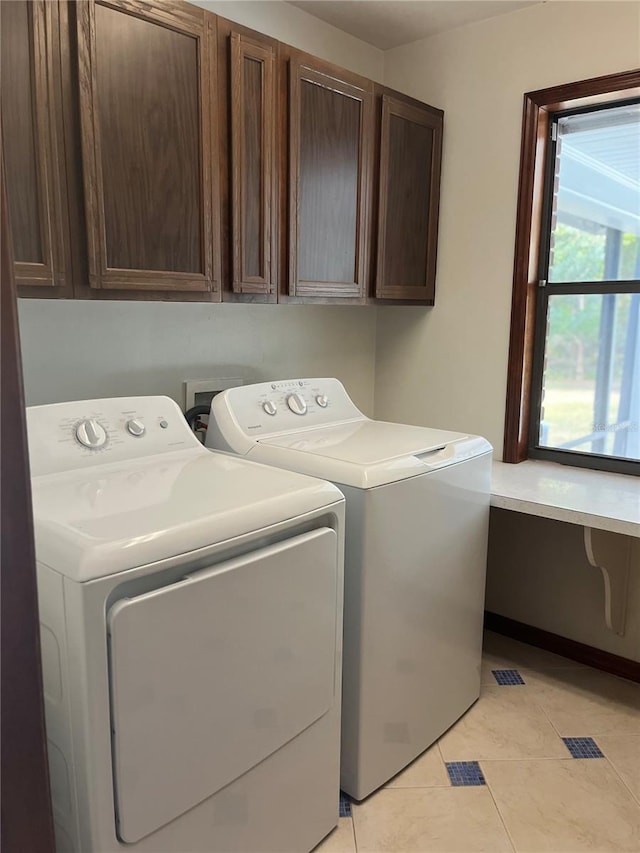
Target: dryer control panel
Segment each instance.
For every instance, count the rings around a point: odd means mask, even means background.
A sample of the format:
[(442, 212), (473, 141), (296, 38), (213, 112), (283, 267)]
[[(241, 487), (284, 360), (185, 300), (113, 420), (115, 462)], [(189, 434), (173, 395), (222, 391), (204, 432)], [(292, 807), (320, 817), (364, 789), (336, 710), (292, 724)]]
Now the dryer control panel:
[(202, 449), (201, 445), (188, 426), (180, 409), (174, 401), (165, 396), (102, 399), (27, 407), (27, 421), (31, 474), (36, 476), (132, 459), (196, 447)]
[(288, 380), (240, 386), (223, 391), (213, 399), (206, 443), (209, 447), (220, 448), (230, 444), (222, 439), (223, 435), (238, 437), (238, 432), (244, 438), (247, 452), (255, 441), (279, 434), (366, 419), (362, 412), (354, 405), (341, 382), (334, 378)]

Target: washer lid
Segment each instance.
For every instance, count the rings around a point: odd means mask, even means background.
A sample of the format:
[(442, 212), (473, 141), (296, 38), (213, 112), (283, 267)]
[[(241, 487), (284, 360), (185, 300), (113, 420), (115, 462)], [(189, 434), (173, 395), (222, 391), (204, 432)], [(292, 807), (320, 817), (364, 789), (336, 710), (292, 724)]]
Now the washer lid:
[(46, 475), (32, 480), (36, 555), (39, 561), (76, 581), (87, 581), (188, 552), (252, 532), (340, 501), (342, 494), (329, 483), (281, 470), (276, 470), (239, 458), (198, 448), (143, 459), (102, 465), (97, 468)]
[(325, 477), (335, 482), (360, 488), (369, 488), (413, 476), (491, 451), (491, 445), (483, 438), (448, 431), (363, 419), (348, 423), (289, 433), (259, 440), (250, 454), (251, 458), (268, 463), (285, 466), (313, 476)]

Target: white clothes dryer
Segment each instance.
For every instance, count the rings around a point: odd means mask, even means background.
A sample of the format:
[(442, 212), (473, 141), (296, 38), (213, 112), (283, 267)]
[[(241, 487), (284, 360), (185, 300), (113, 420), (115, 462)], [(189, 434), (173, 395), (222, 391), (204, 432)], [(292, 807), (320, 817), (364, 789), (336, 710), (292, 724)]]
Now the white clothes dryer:
[(341, 786), (352, 797), (362, 800), (425, 750), (471, 706), (479, 695), (492, 447), (482, 437), (372, 420), (361, 414), (337, 379), (302, 379), (238, 387), (222, 392), (213, 399), (206, 443), (210, 447), (234, 452), (253, 460), (331, 480), (346, 495), (346, 534)]
[(165, 396), (70, 402), (27, 409), (32, 480), (47, 736), (58, 851), (81, 853), (263, 853), (310, 851), (336, 824), (338, 818), (344, 499), (329, 483), (206, 451), (190, 430), (178, 406)]

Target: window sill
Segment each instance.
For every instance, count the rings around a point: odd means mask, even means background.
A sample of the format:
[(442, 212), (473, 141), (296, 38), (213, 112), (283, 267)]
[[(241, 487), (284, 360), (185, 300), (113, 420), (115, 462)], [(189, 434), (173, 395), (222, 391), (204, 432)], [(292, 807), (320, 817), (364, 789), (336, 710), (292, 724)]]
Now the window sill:
[(640, 478), (628, 475), (572, 467), (545, 461), (530, 460), (517, 464), (494, 462), (492, 487), (491, 506), (576, 524), (586, 527), (618, 533), (640, 538)]

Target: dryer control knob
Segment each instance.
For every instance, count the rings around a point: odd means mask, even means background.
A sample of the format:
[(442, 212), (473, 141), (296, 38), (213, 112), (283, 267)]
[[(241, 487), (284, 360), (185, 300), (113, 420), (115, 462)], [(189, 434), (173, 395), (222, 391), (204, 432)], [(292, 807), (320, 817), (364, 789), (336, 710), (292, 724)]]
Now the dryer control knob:
[(107, 441), (107, 434), (105, 429), (95, 419), (91, 418), (80, 422), (76, 427), (75, 434), (78, 441), (84, 446), (90, 449), (99, 449), (105, 445)]
[(316, 396), (316, 402), (320, 407), (325, 408), (328, 406), (328, 398), (325, 394), (320, 394)]
[(292, 412), (298, 415), (304, 415), (307, 410), (307, 405), (303, 396), (297, 393), (293, 393), (287, 397), (287, 405)]
[(143, 436), (146, 432), (146, 427), (140, 419), (135, 418), (127, 421), (126, 426), (127, 431), (134, 437), (139, 437)]
[(263, 403), (262, 407), (265, 413), (271, 416), (275, 416), (277, 412), (277, 405), (272, 401), (268, 400)]

